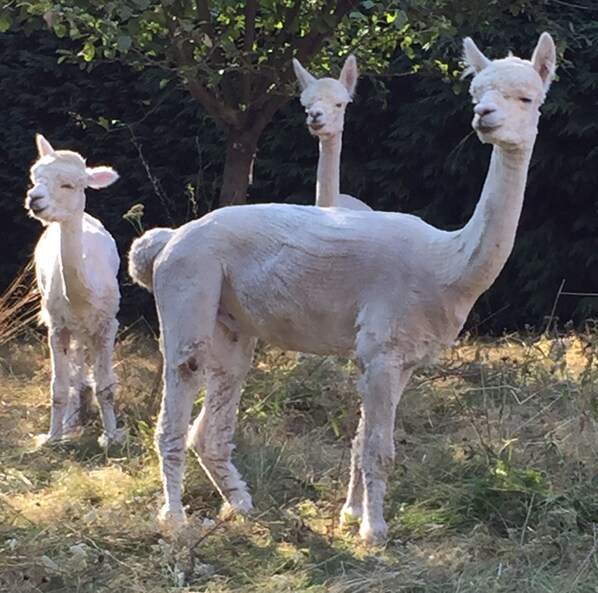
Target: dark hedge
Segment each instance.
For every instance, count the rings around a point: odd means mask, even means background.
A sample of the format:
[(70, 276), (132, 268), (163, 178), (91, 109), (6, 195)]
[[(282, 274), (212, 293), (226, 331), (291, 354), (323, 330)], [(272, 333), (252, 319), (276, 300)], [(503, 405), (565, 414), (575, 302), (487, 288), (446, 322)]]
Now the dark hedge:
[[(225, 141), (216, 126), (174, 78), (158, 70), (137, 71), (117, 63), (102, 64), (89, 71), (72, 64), (57, 63), (57, 49), (66, 43), (45, 32), (25, 33), (15, 29), (0, 35), (0, 92), (3, 120), (0, 135), (4, 156), (0, 169), (1, 199), (5, 214), (1, 224), (0, 288), (6, 286), (30, 256), (42, 227), (27, 217), (22, 205), (28, 182), (28, 169), (35, 157), (34, 134), (40, 130), (56, 147), (76, 149), (92, 164), (111, 164), (121, 173), (121, 180), (108, 189), (88, 192), (88, 210), (101, 219), (117, 240), (123, 261), (136, 229), (122, 217), (134, 203), (145, 204), (144, 226), (177, 225), (216, 207)], [(549, 23), (564, 57), (545, 105), (514, 252), (496, 284), (478, 303), (467, 325), (480, 333), (522, 329), (526, 323), (541, 329), (563, 279), (569, 291), (598, 292), (598, 210), (598, 121), (596, 114), (598, 95), (598, 23), (585, 13), (549, 14), (544, 11), (534, 16), (503, 14), (500, 23), (490, 23), (482, 34), (466, 30), (490, 56), (501, 56), (510, 48), (528, 58), (540, 31)], [(417, 74), (361, 79), (355, 102), (349, 106), (345, 130), (342, 169), (342, 191), (358, 196), (377, 209), (414, 213), (443, 228), (454, 228), (466, 222), (478, 198), (489, 161), (490, 148), (483, 146), (470, 131), (471, 109), (466, 83), (443, 80), (439, 72), (426, 68)], [(314, 195), (317, 143), (305, 130), (303, 110), (295, 99), (274, 120), (262, 138), (256, 160), (249, 202), (311, 203)], [(130, 285), (123, 266), (121, 274), (123, 295), (121, 319), (128, 324), (141, 315), (154, 319), (152, 296)], [(578, 325), (597, 311), (598, 299), (561, 296), (556, 310), (561, 322), (571, 319)], [(461, 44), (458, 38), (438, 44), (433, 51), (456, 68)], [(391, 75), (408, 72), (411, 64), (399, 53), (392, 64)]]

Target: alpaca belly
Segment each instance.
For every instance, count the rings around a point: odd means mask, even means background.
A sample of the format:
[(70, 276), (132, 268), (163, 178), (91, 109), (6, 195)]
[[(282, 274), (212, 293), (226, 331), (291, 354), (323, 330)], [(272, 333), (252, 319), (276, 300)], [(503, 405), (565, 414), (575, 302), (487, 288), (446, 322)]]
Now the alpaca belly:
[(270, 344), (281, 348), (317, 354), (346, 354), (352, 350), (355, 342), (354, 315), (340, 315), (336, 310), (314, 310), (299, 308), (296, 303), (271, 301), (254, 294), (234, 294), (229, 290), (223, 290), (218, 318), (221, 322), (225, 311), (234, 321), (229, 322), (234, 324), (242, 333), (260, 338)]

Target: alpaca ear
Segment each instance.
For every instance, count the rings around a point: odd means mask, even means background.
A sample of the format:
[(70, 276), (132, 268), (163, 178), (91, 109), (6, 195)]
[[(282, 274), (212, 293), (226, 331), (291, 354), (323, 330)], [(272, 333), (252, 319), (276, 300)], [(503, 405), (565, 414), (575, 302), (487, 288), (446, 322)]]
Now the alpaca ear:
[(358, 71), (356, 58), (351, 53), (346, 60), (340, 74), (339, 80), (345, 87), (352, 99), (354, 94), (359, 74)]
[(37, 133), (35, 139), (37, 149), (39, 158), (41, 158), (47, 155), (54, 154), (55, 150), (49, 142), (42, 134)]
[(477, 74), (489, 65), (491, 62), (478, 48), (471, 38), (468, 37), (463, 40), (463, 47), (464, 53), (463, 57), (468, 66), (467, 70), (464, 72), (464, 76), (471, 73)]
[(554, 76), (556, 67), (556, 51), (553, 39), (547, 32), (543, 32), (540, 37), (537, 45), (533, 53), (531, 61), (533, 66), (540, 76), (543, 82), (545, 91), (547, 91)]
[(307, 71), (296, 58), (293, 58), (293, 66), (295, 74), (300, 84), (301, 90), (304, 90), (315, 82), (316, 78)]
[(110, 167), (104, 166), (99, 166), (97, 167), (87, 167), (86, 170), (88, 177), (88, 187), (95, 189), (100, 189), (108, 186), (115, 182), (119, 177), (118, 173)]

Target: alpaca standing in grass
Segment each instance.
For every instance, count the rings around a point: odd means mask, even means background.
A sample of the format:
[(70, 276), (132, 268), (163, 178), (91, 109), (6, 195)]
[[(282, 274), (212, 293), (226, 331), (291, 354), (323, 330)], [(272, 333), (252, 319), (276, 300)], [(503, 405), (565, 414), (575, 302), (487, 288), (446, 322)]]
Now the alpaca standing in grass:
[(86, 368), (86, 354), (93, 367), (94, 386), (103, 424), (103, 433), (98, 440), (102, 446), (122, 439), (122, 433), (117, 428), (114, 407), (116, 379), (112, 366), (112, 356), (118, 324), (116, 318), (120, 296), (117, 278), (120, 262), (115, 242), (101, 222), (85, 212), (85, 187), (97, 189), (110, 186), (119, 176), (111, 167), (86, 167), (85, 161), (79, 154), (66, 150), (55, 150), (45, 138), (37, 134), (38, 161), (31, 168), (32, 188), (28, 191), (25, 205), (31, 215), (47, 226), (35, 249), (35, 262), (37, 282), (41, 298), (41, 319), (48, 328), (52, 370), (51, 391), (51, 416), (49, 432), (39, 438), (40, 442), (60, 440), (80, 426), (83, 398), (89, 390)]
[(345, 112), (347, 105), (352, 99), (356, 87), (358, 76), (357, 64), (354, 56), (350, 55), (345, 62), (338, 80), (331, 78), (317, 79), (306, 70), (297, 59), (292, 59), (295, 73), (302, 89), (300, 100), (307, 114), (306, 123), (311, 134), (319, 138), (319, 157), (317, 171), (316, 196), (316, 205), (322, 207), (342, 207), (357, 210), (372, 210), (369, 206), (358, 199), (346, 194), (340, 194), (340, 164)]
[(232, 508), (245, 513), (252, 508), (251, 496), (231, 461), (232, 440), (243, 380), (249, 368), (256, 337), (281, 348), (317, 354), (354, 355), (360, 370), (361, 418), (352, 449), (350, 485), (341, 516), (343, 522), (361, 520), (360, 535), (367, 542), (382, 542), (388, 534), (382, 507), (388, 475), (394, 461), (394, 414), (405, 386), (416, 368), (437, 358), (442, 349), (453, 344), (477, 298), (493, 284), (512, 250), (523, 200), (528, 168), (537, 132), (539, 110), (554, 73), (556, 57), (552, 37), (543, 32), (530, 62), (512, 56), (490, 62), (468, 37), (464, 42), (465, 58), (475, 76), (470, 89), (474, 104), (473, 127), (482, 142), (494, 145), (489, 170), (477, 207), (462, 230), (442, 231), (408, 214), (271, 204), (222, 208), (175, 230), (154, 229), (133, 242), (129, 257), (129, 271), (134, 280), (155, 293), (161, 329), (161, 347), (164, 358), (164, 393), (156, 436), (165, 495), (161, 518), (176, 525), (186, 519), (181, 500), (185, 449), (192, 404), (206, 371), (207, 393), (202, 411), (194, 423), (187, 441), (217, 489)]

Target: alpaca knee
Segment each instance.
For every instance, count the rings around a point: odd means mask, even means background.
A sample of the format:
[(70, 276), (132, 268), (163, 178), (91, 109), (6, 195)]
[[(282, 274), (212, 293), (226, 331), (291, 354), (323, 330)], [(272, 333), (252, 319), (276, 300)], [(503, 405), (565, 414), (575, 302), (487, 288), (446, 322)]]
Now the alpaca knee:
[(204, 342), (193, 342), (181, 348), (173, 366), (176, 370), (179, 376), (183, 379), (194, 379), (202, 374), (206, 353), (206, 347)]

